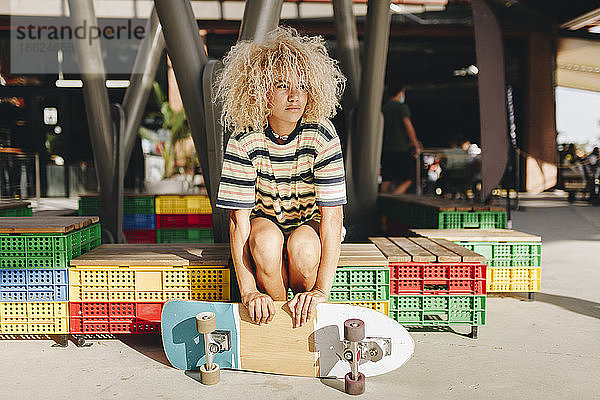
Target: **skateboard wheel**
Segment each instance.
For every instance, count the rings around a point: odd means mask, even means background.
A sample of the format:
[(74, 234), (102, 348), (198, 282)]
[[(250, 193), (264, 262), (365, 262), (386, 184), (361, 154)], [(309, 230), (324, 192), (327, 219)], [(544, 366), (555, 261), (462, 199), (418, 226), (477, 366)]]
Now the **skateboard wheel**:
[(351, 371), (345, 375), (345, 393), (352, 395), (359, 395), (364, 393), (365, 389), (365, 375), (359, 372), (356, 380), (353, 380), (351, 376)]
[(200, 366), (201, 379), (201, 383), (205, 385), (212, 385), (217, 384), (220, 380), (220, 369), (219, 364), (213, 363), (213, 369), (209, 371), (207, 368), (207, 363)]
[(216, 330), (217, 326), (216, 325), (216, 315), (212, 312), (202, 312), (196, 315), (196, 324), (198, 333), (202, 334), (206, 334), (211, 333)]
[(359, 319), (349, 319), (344, 322), (344, 339), (351, 342), (358, 342), (362, 341), (365, 337), (365, 329), (364, 322)]

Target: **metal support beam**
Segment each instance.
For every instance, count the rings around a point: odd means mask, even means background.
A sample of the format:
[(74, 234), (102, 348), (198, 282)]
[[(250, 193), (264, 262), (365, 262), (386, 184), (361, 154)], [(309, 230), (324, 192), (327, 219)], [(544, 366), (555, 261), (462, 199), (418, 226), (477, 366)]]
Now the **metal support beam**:
[[(114, 176), (120, 176), (118, 169), (120, 164), (118, 154), (118, 140), (113, 123), (111, 108), (105, 83), (106, 75), (100, 42), (96, 40), (79, 39), (75, 41), (76, 49), (82, 77), (84, 84), (83, 88), (86, 111), (97, 175), (100, 188), (100, 215), (103, 226), (104, 242), (120, 242), (124, 240), (122, 232), (122, 190), (118, 190), (119, 184), (122, 189), (123, 181), (122, 178), (115, 183)], [(70, 13), (73, 26), (98, 26), (92, 0), (69, 0)]]
[(359, 100), (360, 74), (361, 69), (359, 49), (359, 44), (355, 18), (353, 11), (353, 0), (333, 0), (334, 18), (336, 30), (336, 51), (341, 63), (342, 70), (347, 78), (345, 94), (344, 110), (348, 111), (357, 106)]
[(135, 142), (135, 140), (160, 62), (165, 47), (165, 43), (161, 27), (156, 10), (153, 10), (145, 28), (146, 34), (139, 47), (133, 67), (133, 72), (130, 78), (130, 85), (126, 91), (123, 102), (123, 107), (126, 120), (125, 130), (121, 135), (122, 150), (123, 155), (124, 165), (128, 165)]
[(478, 81), (482, 158), (482, 183), (481, 200), (485, 200), (499, 183), (504, 173), (508, 159), (508, 144), (504, 62), (504, 54), (501, 29), (496, 18), (491, 10), (483, 0), (472, 0), (477, 65), (479, 70)]
[(181, 95), (197, 153), (205, 180), (209, 197), (214, 198), (213, 193), (219, 189), (211, 186), (211, 177), (215, 172), (211, 167), (207, 151), (207, 136), (205, 124), (202, 77), (204, 68), (208, 61), (207, 55), (204, 49), (192, 8), (189, 0), (155, 0), (156, 10), (162, 25), (168, 53), (171, 60)]
[(238, 39), (241, 40), (250, 40), (259, 41), (263, 39), (268, 32), (274, 29), (278, 26), (280, 19), (283, 2), (283, 0), (246, 0), (244, 13)]
[(348, 221), (354, 231), (358, 231), (365, 235), (371, 234), (375, 227), (376, 220), (375, 216), (378, 186), (377, 180), (380, 163), (383, 128), (383, 116), (381, 110), (381, 102), (383, 94), (390, 25), (390, 0), (369, 1), (368, 7), (363, 64), (360, 85), (360, 95), (357, 113), (357, 127), (352, 130), (351, 147), (348, 151), (351, 155), (351, 164), (346, 176), (350, 181), (351, 197), (347, 208)]

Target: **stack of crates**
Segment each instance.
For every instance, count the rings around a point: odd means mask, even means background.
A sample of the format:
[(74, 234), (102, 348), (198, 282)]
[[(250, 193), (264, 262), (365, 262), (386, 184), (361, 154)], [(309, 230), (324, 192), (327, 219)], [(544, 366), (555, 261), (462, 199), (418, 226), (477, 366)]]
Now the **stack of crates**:
[(426, 237), (447, 239), (485, 257), (487, 265), (487, 292), (526, 292), (533, 293), (541, 290), (541, 237), (511, 230), (502, 229), (476, 232), (465, 230), (442, 231), (434, 230), (416, 230), (412, 232)]
[[(328, 302), (351, 304), (371, 308), (387, 315), (389, 310), (390, 300), (390, 272), (387, 260), (373, 244), (342, 243), (340, 256)], [(293, 296), (291, 289), (288, 293), (288, 299)]]
[(212, 210), (209, 197), (206, 195), (162, 195), (156, 197), (156, 243), (213, 243), (214, 239), (212, 227)]
[(85, 218), (53, 217), (41, 220), (37, 229), (30, 218), (0, 218), (0, 247), (2, 251), (0, 258), (0, 334), (68, 334), (68, 311), (69, 292), (68, 267), (70, 260), (100, 245), (101, 230), (97, 217)]
[(411, 195), (379, 195), (378, 206), (380, 213), (388, 218), (388, 225), (393, 225), (394, 221), (402, 224), (406, 227), (440, 229), (494, 229), (506, 227), (506, 214), (501, 208), (487, 206), (473, 206), (466, 202), (450, 201), (442, 199)]
[[(230, 301), (229, 245), (208, 245), (212, 248), (202, 248), (202, 252), (189, 252), (187, 247), (142, 244), (128, 245), (105, 245), (71, 262), (69, 273), (69, 314), (70, 334), (136, 334), (160, 332), (160, 320), (163, 303), (171, 299), (211, 301)], [(194, 253), (202, 254), (195, 257)]]
[[(123, 231), (128, 243), (156, 243), (156, 226), (155, 203), (154, 195), (126, 194), (123, 200)], [(86, 216), (99, 215), (99, 198), (94, 195), (84, 195), (79, 198), (79, 203), (78, 214)]]
[(32, 216), (32, 210), (29, 202), (17, 201), (2, 201), (0, 204), (0, 217), (23, 217)]
[(446, 326), (460, 324), (471, 326), (473, 337), (477, 336), (477, 327), (485, 324), (486, 310), (486, 266), (482, 257), (450, 242), (438, 241), (422, 238), (373, 238), (371, 239), (388, 258), (390, 273), (390, 301), (389, 316), (405, 326), (415, 327), (436, 326)]

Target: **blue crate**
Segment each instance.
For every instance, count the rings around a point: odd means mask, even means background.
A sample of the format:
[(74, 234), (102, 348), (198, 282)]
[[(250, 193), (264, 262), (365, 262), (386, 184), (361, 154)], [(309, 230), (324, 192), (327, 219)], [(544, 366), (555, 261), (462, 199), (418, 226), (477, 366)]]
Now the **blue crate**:
[(155, 214), (125, 214), (123, 221), (123, 229), (130, 230), (152, 229), (156, 229), (156, 219)]
[(44, 302), (51, 301), (68, 301), (68, 269), (40, 269), (24, 270), (6, 269), (0, 271), (0, 301), (5, 302), (13, 302), (36, 301)]

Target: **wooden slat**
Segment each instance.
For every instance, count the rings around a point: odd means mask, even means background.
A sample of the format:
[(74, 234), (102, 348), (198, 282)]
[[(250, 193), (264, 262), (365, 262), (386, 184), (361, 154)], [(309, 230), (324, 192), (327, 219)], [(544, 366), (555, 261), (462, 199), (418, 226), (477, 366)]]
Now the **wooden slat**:
[(90, 266), (108, 266), (112, 265), (137, 266), (228, 266), (230, 255), (229, 246), (224, 244), (112, 244), (110, 245), (103, 245), (71, 261), (71, 265), (79, 267)]
[(84, 227), (99, 221), (99, 217), (56, 217), (0, 217), (0, 233), (67, 233)]
[(390, 240), (411, 256), (413, 262), (435, 262), (437, 257), (425, 249), (412, 242), (407, 238), (391, 237)]
[(426, 238), (409, 238), (409, 240), (427, 250), (436, 256), (438, 262), (446, 262), (457, 263), (461, 262), (462, 258), (461, 256), (441, 246), (434, 242), (430, 239)]
[(450, 241), (443, 239), (429, 239), (441, 246), (457, 254), (462, 258), (462, 262), (469, 263), (486, 263), (485, 257), (474, 252)]
[(342, 243), (340, 257), (338, 262), (338, 266), (381, 266), (388, 265), (388, 260), (379, 250), (374, 244), (370, 243), (355, 244), (346, 243)]
[(478, 241), (485, 242), (540, 242), (542, 237), (514, 230), (500, 229), (487, 230), (471, 229), (412, 229), (411, 232), (420, 236), (438, 239), (446, 239), (450, 241), (470, 241), (474, 242)]
[(259, 326), (251, 321), (247, 310), (243, 305), (239, 304), (240, 326), (240, 355), (241, 369), (253, 371), (280, 373), (285, 370), (288, 375), (309, 376), (317, 376), (319, 371), (318, 354), (313, 343), (308, 343), (312, 340), (314, 344), (314, 334), (316, 317), (301, 327), (293, 328), (291, 316), (285, 302), (275, 302), (276, 311), (271, 322), (267, 325)]
[(387, 259), (390, 262), (408, 262), (412, 261), (411, 256), (389, 240), (388, 238), (382, 237), (370, 237), (369, 239), (374, 243)]

